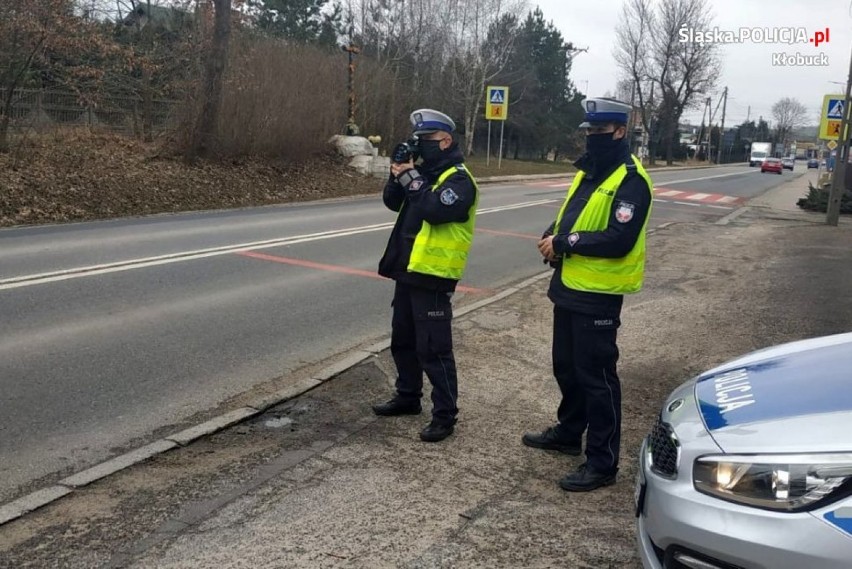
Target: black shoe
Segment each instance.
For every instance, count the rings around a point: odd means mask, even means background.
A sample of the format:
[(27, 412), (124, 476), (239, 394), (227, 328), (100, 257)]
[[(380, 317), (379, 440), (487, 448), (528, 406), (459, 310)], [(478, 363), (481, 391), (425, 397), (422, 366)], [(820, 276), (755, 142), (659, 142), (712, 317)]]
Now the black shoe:
[(590, 468), (584, 463), (578, 468), (577, 472), (565, 476), (559, 483), (562, 489), (573, 492), (584, 492), (594, 490), (601, 487), (612, 485), (616, 483), (616, 472), (608, 473), (599, 472)]
[(438, 442), (450, 436), (454, 431), (454, 424), (438, 423), (433, 420), (430, 424), (425, 427), (420, 433), (420, 440), (427, 442)]
[(549, 450), (555, 450), (569, 455), (576, 456), (580, 455), (582, 450), (580, 443), (573, 443), (565, 440), (557, 434), (555, 427), (551, 427), (540, 433), (527, 433), (523, 435), (522, 440), (523, 444), (530, 447)]
[(421, 405), (419, 400), (410, 400), (402, 399), (397, 396), (385, 403), (373, 405), (372, 408), (375, 414), (381, 416), (416, 415), (421, 414)]

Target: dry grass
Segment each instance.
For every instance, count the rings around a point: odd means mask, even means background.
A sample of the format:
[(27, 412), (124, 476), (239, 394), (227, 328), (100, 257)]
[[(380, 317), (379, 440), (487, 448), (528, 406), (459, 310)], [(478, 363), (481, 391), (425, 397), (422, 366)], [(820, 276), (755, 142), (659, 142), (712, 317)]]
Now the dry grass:
[(568, 174), (577, 170), (569, 162), (529, 161), (502, 159), (499, 169), (497, 158), (492, 156), (487, 165), (485, 156), (476, 155), (467, 157), (465, 162), (475, 176), (480, 177), (515, 175), (560, 174)]
[(278, 40), (237, 36), (232, 47), (232, 55), (223, 97), (223, 104), (219, 132), (218, 152), (225, 156), (261, 156), (285, 158), (289, 160), (305, 160), (323, 151), (330, 136), (342, 130), (345, 123), (346, 97), (346, 80), (343, 66), (331, 67), (329, 54), (314, 48), (288, 44)]
[(382, 184), (380, 180), (364, 177), (344, 165), (344, 160), (332, 154), (321, 154), (305, 161), (294, 162), (260, 157), (210, 162), (202, 161), (190, 166), (179, 156), (164, 156), (157, 145), (144, 143), (132, 138), (108, 133), (94, 133), (84, 129), (58, 131), (51, 135), (34, 135), (27, 139), (22, 150), (23, 159), (16, 160), (14, 154), (0, 154), (0, 226), (65, 222), (183, 211), (254, 206), (380, 192)]

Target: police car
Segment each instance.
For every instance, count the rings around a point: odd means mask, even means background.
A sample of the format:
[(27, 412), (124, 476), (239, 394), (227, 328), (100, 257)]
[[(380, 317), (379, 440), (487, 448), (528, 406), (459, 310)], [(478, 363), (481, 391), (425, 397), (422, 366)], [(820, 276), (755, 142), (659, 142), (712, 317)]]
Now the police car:
[(669, 396), (653, 429), (643, 442), (635, 494), (639, 551), (645, 569), (836, 569), (852, 567), (852, 332), (786, 344), (754, 352), (704, 373), (680, 386)]

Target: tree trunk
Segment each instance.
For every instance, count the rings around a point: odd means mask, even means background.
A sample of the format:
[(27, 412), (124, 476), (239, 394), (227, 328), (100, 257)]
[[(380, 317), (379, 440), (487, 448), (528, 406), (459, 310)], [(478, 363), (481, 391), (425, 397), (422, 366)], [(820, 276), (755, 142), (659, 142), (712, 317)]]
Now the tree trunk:
[(656, 165), (656, 154), (657, 148), (656, 137), (656, 133), (652, 132), (649, 129), (648, 136), (648, 165), (651, 166)]
[[(0, 153), (5, 153), (9, 151), (9, 145), (8, 134), (10, 122), (10, 115), (8, 111), (4, 112), (0, 118)], [(8, 109), (8, 106), (4, 108)]]
[(473, 155), (474, 133), (474, 126), (476, 121), (475, 102), (472, 110), (469, 105), (465, 109), (465, 115), (464, 119), (465, 125), (465, 156), (469, 156)]
[(0, 153), (4, 153), (8, 152), (10, 148), (9, 143), (9, 136), (8, 138), (12, 110), (11, 109), (12, 100), (14, 96), (14, 92), (15, 84), (6, 86), (5, 99), (0, 110)]
[(215, 9), (213, 33), (210, 50), (206, 59), (201, 94), (201, 110), (195, 125), (187, 156), (190, 160), (209, 153), (216, 133), (221, 105), (225, 66), (227, 61), (230, 31), (231, 0), (213, 0)]
[(677, 121), (672, 116), (668, 116), (665, 122), (664, 136), (663, 140), (666, 150), (666, 165), (670, 167), (673, 163), (674, 140), (677, 129)]
[(143, 140), (150, 143), (153, 139), (153, 92), (151, 86), (151, 74), (150, 70), (146, 65), (142, 72), (142, 126)]

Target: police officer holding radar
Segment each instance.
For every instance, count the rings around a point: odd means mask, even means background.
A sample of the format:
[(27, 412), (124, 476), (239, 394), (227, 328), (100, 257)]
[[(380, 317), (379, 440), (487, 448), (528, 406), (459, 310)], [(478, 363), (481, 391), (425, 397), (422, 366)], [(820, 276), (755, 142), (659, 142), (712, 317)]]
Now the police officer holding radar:
[[(438, 442), (452, 434), (456, 423), (458, 390), (451, 329), (452, 310), (451, 297), (464, 271), (473, 236), (478, 195), (476, 182), (463, 163), (463, 156), (454, 137), (455, 123), (446, 115), (430, 108), (412, 112), (413, 138), (397, 146), (392, 157), (391, 174), (383, 193), (384, 205), (399, 213), (380, 264), (378, 273), (396, 281), (393, 301), (391, 352), (397, 369), (396, 394), (390, 401), (372, 406), (374, 411), (379, 416), (414, 415), (421, 413), (423, 373), (427, 374), (432, 386), (432, 421), (420, 433), (421, 441)], [(418, 156), (422, 161), (415, 167)]]
[(624, 294), (639, 292), (643, 281), (646, 227), (652, 204), (652, 182), (638, 159), (630, 153), (627, 134), (629, 105), (612, 99), (599, 98), (584, 100), (585, 120), (580, 126), (586, 132), (586, 152), (575, 164), (578, 171), (555, 221), (542, 237), (538, 247), (545, 261), (555, 268), (548, 294), (555, 307), (552, 346), (553, 370), (562, 395), (557, 412), (558, 423), (540, 433), (526, 433), (521, 440), (527, 446), (558, 451), (571, 455), (581, 455), (582, 435), (586, 433), (586, 462), (559, 482), (566, 491), (587, 491), (615, 483), (618, 468), (621, 427), (621, 390), (616, 368), (619, 353), (616, 342)]

